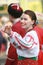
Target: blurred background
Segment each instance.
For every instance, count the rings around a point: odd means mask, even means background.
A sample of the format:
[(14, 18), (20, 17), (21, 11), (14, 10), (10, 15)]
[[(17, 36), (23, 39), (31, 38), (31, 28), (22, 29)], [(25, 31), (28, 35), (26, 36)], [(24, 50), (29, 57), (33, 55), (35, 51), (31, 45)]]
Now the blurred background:
[[(0, 0), (0, 30), (3, 29), (4, 31), (5, 26), (7, 26), (5, 30), (6, 31), (8, 31), (12, 25), (12, 23), (10, 22), (7, 10), (9, 4), (12, 3), (17, 3), (21, 6), (23, 10), (27, 10), (28, 9), (32, 10), (36, 13), (38, 26), (41, 26), (39, 27), (43, 28), (43, 0)], [(7, 44), (2, 44), (0, 52), (0, 65), (4, 65), (6, 57), (6, 45), (8, 46), (9, 42), (10, 44), (9, 37), (6, 33), (3, 32), (4, 35), (7, 40), (7, 43), (6, 41)]]
[[(35, 13), (36, 13), (39, 25), (39, 26), (43, 27), (43, 0), (24, 0), (26, 1), (22, 0), (0, 0), (0, 24), (1, 22), (1, 17), (4, 16), (8, 16), (7, 8), (10, 3), (18, 3), (23, 9), (24, 10), (29, 9), (35, 11)], [(2, 25), (1, 23), (0, 26)]]

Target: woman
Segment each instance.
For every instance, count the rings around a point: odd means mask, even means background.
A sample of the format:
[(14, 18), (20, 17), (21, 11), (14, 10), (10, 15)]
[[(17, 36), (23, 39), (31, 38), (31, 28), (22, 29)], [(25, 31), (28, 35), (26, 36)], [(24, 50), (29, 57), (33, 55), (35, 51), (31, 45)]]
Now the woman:
[(16, 47), (17, 52), (18, 56), (18, 64), (16, 65), (38, 65), (37, 61), (39, 52), (39, 34), (38, 36), (39, 33), (38, 32), (34, 30), (34, 28), (36, 25), (36, 20), (37, 20), (36, 16), (34, 12), (30, 10), (28, 10), (24, 11), (24, 12), (21, 16), (21, 21), (20, 19), (21, 23), (23, 29), (24, 28), (26, 32), (26, 34), (23, 38), (16, 32), (14, 32), (11, 39), (11, 43), (14, 43), (12, 44), (15, 48)]

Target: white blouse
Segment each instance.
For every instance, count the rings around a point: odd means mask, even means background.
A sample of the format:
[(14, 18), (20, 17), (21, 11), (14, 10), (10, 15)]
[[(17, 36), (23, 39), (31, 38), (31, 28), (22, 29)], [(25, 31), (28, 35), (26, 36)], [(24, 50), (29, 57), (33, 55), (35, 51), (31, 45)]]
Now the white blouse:
[[(21, 35), (16, 32), (14, 32), (12, 38), (11, 39), (11, 43), (15, 42), (16, 44), (16, 46), (15, 46), (17, 50), (17, 54), (20, 56), (27, 57), (27, 58), (34, 57), (38, 56), (39, 52), (39, 41), (38, 36), (36, 32), (37, 31), (32, 30), (28, 32), (27, 32), (25, 36), (22, 38)], [(20, 47), (22, 48), (17, 48)]]

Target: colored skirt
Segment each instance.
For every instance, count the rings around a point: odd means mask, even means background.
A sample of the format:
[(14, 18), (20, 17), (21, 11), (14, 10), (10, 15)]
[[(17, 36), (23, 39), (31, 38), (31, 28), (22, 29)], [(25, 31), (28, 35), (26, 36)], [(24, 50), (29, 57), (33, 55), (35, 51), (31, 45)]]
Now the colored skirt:
[(43, 65), (43, 51), (41, 49), (38, 57), (38, 65)]
[(18, 64), (16, 65), (38, 65), (38, 61), (37, 60), (29, 59), (31, 58), (27, 59), (29, 58), (24, 58), (26, 59), (18, 60)]

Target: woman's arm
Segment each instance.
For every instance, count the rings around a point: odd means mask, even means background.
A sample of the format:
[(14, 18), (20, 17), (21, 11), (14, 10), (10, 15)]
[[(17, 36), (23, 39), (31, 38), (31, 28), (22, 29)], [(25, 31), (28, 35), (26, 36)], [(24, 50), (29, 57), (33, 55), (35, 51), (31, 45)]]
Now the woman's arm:
[(35, 47), (37, 44), (35, 40), (34, 39), (33, 35), (30, 34), (26, 35), (23, 39), (18, 33), (14, 33), (13, 36), (13, 42), (15, 42), (17, 46), (21, 47), (22, 49), (26, 48), (29, 49)]

